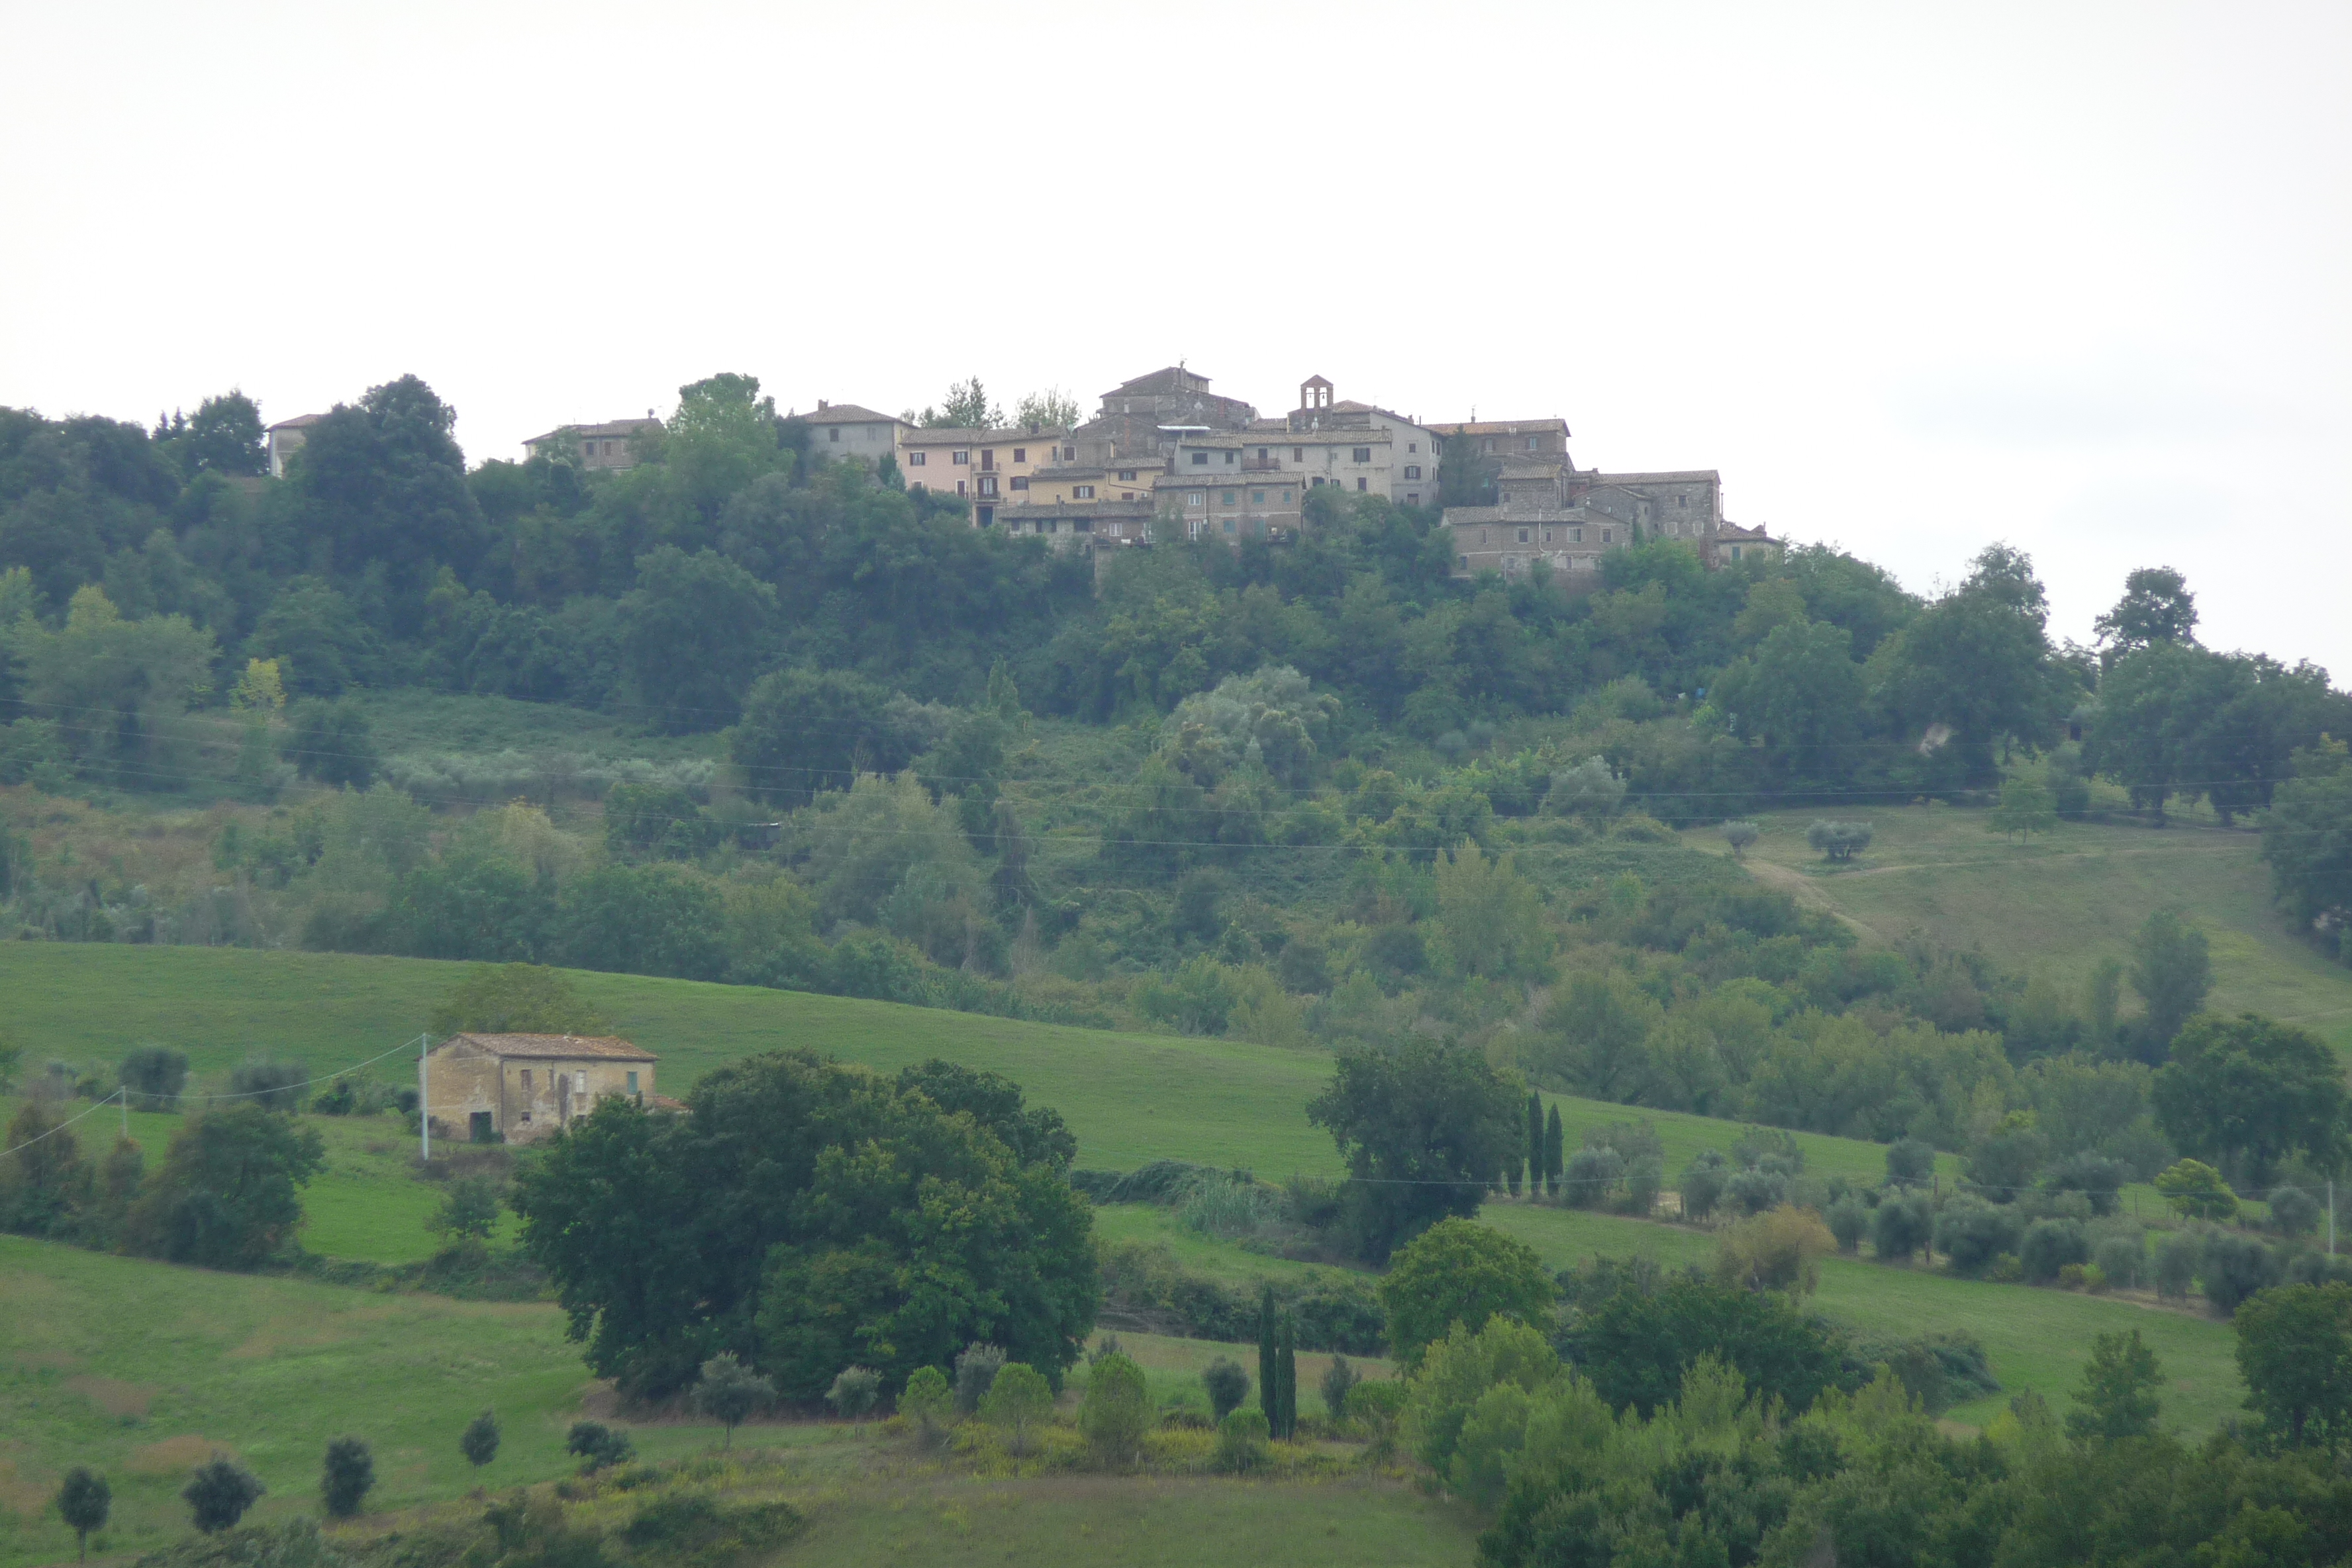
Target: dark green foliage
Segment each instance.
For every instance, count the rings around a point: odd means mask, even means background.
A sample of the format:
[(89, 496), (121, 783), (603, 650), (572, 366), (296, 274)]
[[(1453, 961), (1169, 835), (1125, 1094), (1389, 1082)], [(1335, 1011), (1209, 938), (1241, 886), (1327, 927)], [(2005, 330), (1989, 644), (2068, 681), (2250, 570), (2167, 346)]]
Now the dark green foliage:
[(1876, 1255), (1883, 1260), (1909, 1259), (1930, 1244), (1935, 1220), (1925, 1194), (1887, 1194), (1871, 1212), (1871, 1240)]
[(289, 1245), (303, 1215), (297, 1191), (324, 1166), (323, 1145), (317, 1131), (297, 1126), (254, 1105), (244, 1104), (195, 1116), (174, 1133), (166, 1159), (148, 1180), (128, 1221), (131, 1245), (150, 1256), (219, 1268), (252, 1268)]
[(1880, 1340), (1864, 1336), (1850, 1337), (1844, 1345), (1842, 1378), (1847, 1386), (1859, 1387), (1873, 1380), (1881, 1365), (1890, 1370), (1930, 1415), (1937, 1415), (1954, 1405), (2000, 1392), (1982, 1343), (1966, 1331), (1948, 1331), (1897, 1341)]
[(1271, 1284), (1263, 1289), (1258, 1319), (1259, 1404), (1267, 1419), (1270, 1432), (1279, 1436), (1281, 1426), (1280, 1319), (1276, 1310)]
[(348, 1436), (331, 1440), (325, 1452), (320, 1489), (323, 1505), (330, 1517), (346, 1518), (357, 1515), (375, 1479), (372, 1452), (362, 1439)]
[[(1087, 1208), (1051, 1162), (1022, 1160), (990, 1129), (863, 1069), (782, 1051), (728, 1065), (696, 1084), (688, 1117), (657, 1117), (610, 1098), (517, 1181), (525, 1246), (548, 1271), (593, 1368), (651, 1397), (679, 1389), (717, 1350), (758, 1345), (758, 1365), (787, 1400), (817, 1399), (845, 1365), (867, 1364), (894, 1387), (916, 1366), (945, 1364), (956, 1351), (984, 1334), (1050, 1377), (1071, 1363), (1091, 1329), (1098, 1293)], [(946, 1214), (959, 1215), (952, 1248), (932, 1227)]]
[(582, 1460), (584, 1473), (625, 1462), (635, 1456), (634, 1442), (627, 1433), (592, 1420), (574, 1423), (567, 1434), (566, 1451)]
[(1346, 1419), (1349, 1395), (1362, 1379), (1344, 1356), (1334, 1356), (1326, 1370), (1318, 1388), (1328, 1415), (1334, 1421)]
[(500, 1442), (500, 1432), (493, 1412), (486, 1409), (467, 1426), (460, 1436), (459, 1445), (462, 1453), (472, 1466), (478, 1469), (487, 1466), (495, 1459)]
[(1388, 1337), (1394, 1354), (1407, 1365), (1418, 1362), (1423, 1350), (1460, 1323), (1475, 1333), (1495, 1316), (1507, 1316), (1540, 1328), (1547, 1326), (1559, 1290), (1531, 1247), (1488, 1226), (1456, 1217), (1439, 1222), (1397, 1252), (1379, 1288), (1388, 1318)]
[(1831, 1205), (1823, 1213), (1823, 1218), (1835, 1239), (1840, 1252), (1851, 1255), (1858, 1253), (1861, 1243), (1871, 1230), (1872, 1212), (1858, 1194), (1850, 1193)]
[(2053, 1193), (2080, 1192), (2088, 1199), (2095, 1215), (2113, 1215), (2119, 1207), (2121, 1188), (2130, 1178), (2130, 1171), (2122, 1162), (2087, 1152), (2075, 1152), (2047, 1169), (2042, 1179), (2043, 1188)]
[(1330, 1131), (1352, 1175), (1346, 1191), (1346, 1222), (1357, 1254), (1376, 1263), (1417, 1232), (1446, 1215), (1474, 1215), (1515, 1142), (1520, 1086), (1497, 1072), (1481, 1053), (1416, 1037), (1392, 1050), (1341, 1049), (1331, 1086), (1308, 1105), (1308, 1120)]
[(2015, 1252), (2021, 1231), (2021, 1221), (2009, 1205), (1995, 1205), (1975, 1198), (1962, 1197), (1952, 1200), (1937, 1216), (1934, 1225), (1934, 1247), (1946, 1255), (1954, 1272), (1976, 1275), (1989, 1268), (2000, 1256)]
[(636, 585), (618, 605), (619, 644), (631, 691), (642, 718), (669, 733), (719, 730), (735, 720), (742, 692), (772, 655), (777, 607), (776, 590), (712, 549), (691, 553), (667, 543), (635, 561)]
[(297, 704), (291, 715), (292, 732), (284, 751), (302, 776), (326, 784), (365, 790), (373, 781), (380, 766), (368, 720), (357, 707), (345, 702), (314, 700)]
[(1527, 1134), (1525, 1156), (1530, 1195), (1538, 1195), (1545, 1190), (1544, 1127), (1544, 1110), (1539, 1094), (1532, 1090), (1528, 1093), (1527, 1107)]
[(1756, 1292), (1685, 1275), (1660, 1280), (1627, 1271), (1600, 1292), (1579, 1292), (1578, 1306), (1557, 1347), (1613, 1408), (1633, 1407), (1645, 1416), (1676, 1397), (1685, 1373), (1701, 1357), (1711, 1354), (1738, 1371), (1759, 1394), (1781, 1399), (1790, 1410), (1802, 1410), (1839, 1376), (1840, 1358), (1832, 1331), (1802, 1314), (1779, 1292)]
[(11, 1152), (0, 1160), (0, 1229), (35, 1236), (63, 1237), (77, 1233), (91, 1191), (91, 1173), (65, 1116), (39, 1099), (26, 1099), (8, 1124), (5, 1145)]
[(476, 965), (430, 1014), (429, 1031), (439, 1039), (459, 1032), (595, 1035), (604, 1032), (609, 1025), (578, 994), (570, 978), (553, 969), (522, 963), (499, 966)]
[(973, 1342), (956, 1354), (954, 1361), (953, 1393), (957, 1412), (969, 1415), (977, 1412), (1007, 1358), (1003, 1347), (992, 1343)]
[(1678, 1177), (1678, 1190), (1684, 1215), (1688, 1218), (1702, 1219), (1710, 1216), (1722, 1199), (1733, 1173), (1720, 1152), (1707, 1150), (1700, 1152)]
[(2184, 920), (2179, 911), (2167, 909), (2151, 913), (2135, 936), (2128, 979), (2147, 1010), (2138, 1030), (2142, 1058), (2158, 1064), (2181, 1027), (2201, 1005), (2210, 985), (2209, 943), (2204, 932)]
[(252, 1472), (223, 1455), (217, 1454), (197, 1469), (180, 1495), (191, 1509), (193, 1521), (198, 1531), (209, 1535), (234, 1527), (266, 1489)]
[(1125, 1173), (1076, 1169), (1067, 1173), (1072, 1186), (1097, 1205), (1176, 1203), (1198, 1178), (1219, 1174), (1215, 1168), (1189, 1162), (1164, 1159), (1150, 1162), (1132, 1172)]
[[(1149, 1321), (1160, 1331), (1226, 1342), (1248, 1342), (1258, 1336), (1262, 1295), (1225, 1285), (1213, 1276), (1184, 1270), (1169, 1248), (1129, 1243), (1105, 1248), (1102, 1264), (1107, 1310)], [(1379, 1356), (1386, 1348), (1386, 1319), (1371, 1282), (1354, 1277), (1325, 1276), (1302, 1288), (1287, 1285), (1276, 1292), (1277, 1306), (1297, 1322), (1301, 1349)]]
[(1202, 1374), (1202, 1384), (1211, 1405), (1213, 1419), (1221, 1422), (1246, 1400), (1251, 1386), (1249, 1375), (1241, 1365), (1228, 1357), (1221, 1356), (1211, 1363)]
[(2352, 924), (2352, 748), (2345, 737), (2325, 737), (2293, 754), (2293, 776), (2276, 789), (2272, 811), (2264, 818), (2263, 856), (2271, 868), (2275, 898), (2301, 931), (2334, 937), (2340, 955), (2352, 956), (2341, 944), (2341, 932)]
[(667, 1492), (642, 1505), (618, 1533), (635, 1561), (691, 1568), (719, 1568), (753, 1554), (781, 1547), (805, 1528), (806, 1520), (799, 1510), (784, 1501), (738, 1505), (695, 1492)]
[(478, 1173), (457, 1177), (450, 1184), (434, 1215), (427, 1221), (427, 1228), (450, 1243), (484, 1242), (494, 1232), (500, 1217), (503, 1194), (495, 1180)]
[[(920, 1093), (944, 1111), (970, 1115), (977, 1123), (995, 1134), (1021, 1161), (1065, 1170), (1076, 1154), (1076, 1142), (1058, 1112), (1045, 1106), (1025, 1107), (1021, 1088), (1000, 1074), (933, 1058), (900, 1070), (896, 1081), (901, 1092)], [(1146, 1201), (1139, 1197), (1111, 1196), (1099, 1202)]]
[(2067, 1432), (2080, 1441), (2112, 1441), (2152, 1436), (2160, 1409), (2158, 1392), (2164, 1383), (2159, 1361), (2137, 1330), (2099, 1333), (2074, 1394), (2075, 1408), (2066, 1418)]
[(2237, 1363), (2247, 1388), (2246, 1405), (2259, 1416), (2266, 1429), (2288, 1446), (2340, 1448), (2352, 1435), (2352, 1284), (2332, 1283), (2323, 1285), (2290, 1284), (2265, 1290), (2240, 1305), (2234, 1316)]
[(693, 860), (715, 847), (721, 836), (719, 827), (688, 792), (674, 787), (621, 783), (609, 789), (604, 805), (604, 837), (607, 849), (615, 854)]
[(2282, 1234), (2291, 1237), (2309, 1235), (2316, 1229), (2324, 1211), (2318, 1200), (2299, 1187), (2281, 1186), (2271, 1190), (2267, 1201), (2272, 1225)]
[(1887, 1148), (1885, 1160), (1888, 1183), (1898, 1185), (1925, 1185), (1934, 1175), (1936, 1152), (1933, 1146), (1916, 1138), (1906, 1137), (1891, 1143)]
[(761, 799), (782, 805), (803, 804), (825, 789), (847, 789), (856, 772), (892, 773), (906, 767), (929, 742), (893, 705), (894, 696), (887, 689), (848, 672), (790, 668), (765, 675), (750, 689), (740, 721), (729, 735), (730, 757), (745, 776), (747, 787)]
[(67, 1472), (54, 1500), (64, 1522), (77, 1533), (79, 1557), (86, 1562), (88, 1541), (90, 1532), (103, 1528), (110, 1513), (110, 1488), (103, 1475), (79, 1465)]
[(1297, 1324), (1286, 1313), (1282, 1319), (1277, 1333), (1276, 1368), (1279, 1384), (1278, 1400), (1279, 1422), (1272, 1436), (1286, 1442), (1296, 1436), (1297, 1418)]
[(2072, 1219), (2046, 1218), (2035, 1220), (2026, 1227), (2018, 1246), (2018, 1254), (2027, 1281), (2043, 1285), (2056, 1279), (2062, 1268), (2069, 1265), (2084, 1265), (2092, 1262), (2092, 1247), (2080, 1223)]
[(1854, 855), (1868, 847), (1874, 836), (1871, 825), (1863, 822), (1821, 820), (1813, 823), (1807, 831), (1808, 843), (1832, 862), (1851, 860)]
[(1564, 1159), (1564, 1139), (1559, 1109), (1556, 1104), (1549, 1109), (1544, 1132), (1543, 1148), (1543, 1165), (1546, 1194), (1559, 1196), (1563, 1191), (1562, 1182), (1566, 1172)]
[(250, 1059), (231, 1070), (227, 1093), (234, 1099), (247, 1100), (267, 1110), (285, 1111), (299, 1110), (310, 1074), (307, 1067), (300, 1063)]
[(188, 1077), (188, 1059), (184, 1053), (160, 1046), (152, 1045), (136, 1047), (123, 1058), (119, 1069), (119, 1082), (129, 1093), (131, 1109), (152, 1111), (174, 1110)]
[(662, 975), (683, 979), (717, 980), (726, 970), (723, 906), (715, 886), (685, 868), (665, 865), (611, 865), (577, 876), (564, 888), (554, 919), (553, 945), (569, 965), (584, 969)]
[(2206, 1297), (2223, 1315), (2232, 1313), (2242, 1302), (2278, 1280), (2279, 1262), (2269, 1247), (2254, 1237), (2225, 1230), (2208, 1237), (2200, 1252), (2199, 1273)]
[(2160, 1126), (2186, 1154), (2242, 1163), (2249, 1180), (2263, 1184), (2277, 1163), (2298, 1151), (2323, 1165), (2335, 1165), (2347, 1152), (2345, 1123), (2347, 1099), (2341, 1069), (2327, 1044), (2304, 1029), (2246, 1012), (2231, 1020), (2206, 1015), (2191, 1020), (2172, 1041), (2172, 1061), (2154, 1077), (2152, 1095)]

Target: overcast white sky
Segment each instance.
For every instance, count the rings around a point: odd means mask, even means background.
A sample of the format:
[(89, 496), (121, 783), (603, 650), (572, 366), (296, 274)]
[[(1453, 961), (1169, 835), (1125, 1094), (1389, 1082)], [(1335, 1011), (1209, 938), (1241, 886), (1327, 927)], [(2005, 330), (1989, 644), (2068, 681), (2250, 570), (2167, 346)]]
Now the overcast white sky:
[(456, 405), (468, 458), (517, 457), (520, 439), (555, 424), (671, 409), (679, 384), (719, 369), (755, 373), (785, 407), (827, 398), (898, 410), (975, 373), (1004, 401), (1052, 384), (1081, 397), (1179, 358), (1272, 414), (1307, 375), (1420, 417), (1564, 416), (1580, 466), (1720, 468), (1734, 520), (1853, 548), (1927, 591), (1996, 538), (2031, 551), (2053, 593), (2057, 629), (2083, 637), (2135, 565), (2175, 564), (2199, 594), (2207, 641), (2318, 660), (2352, 680), (2352, 511), (2342, 475), (2352, 421), (2352, 5), (1535, 4), (600, 5), (13, 5), (0, 107), (0, 403), (142, 419), (237, 384), (273, 419), (320, 409), (413, 370)]

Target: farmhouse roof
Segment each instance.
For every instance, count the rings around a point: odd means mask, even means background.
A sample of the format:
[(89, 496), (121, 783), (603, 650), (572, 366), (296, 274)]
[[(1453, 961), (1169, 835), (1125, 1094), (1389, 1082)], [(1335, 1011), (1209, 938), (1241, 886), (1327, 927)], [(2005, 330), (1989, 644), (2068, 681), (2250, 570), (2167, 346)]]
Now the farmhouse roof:
[(818, 407), (806, 413), (796, 413), (787, 416), (814, 424), (903, 423), (896, 416), (877, 412), (859, 405), (845, 404), (820, 404)]
[(304, 428), (320, 422), (327, 416), (314, 413), (298, 416), (276, 423), (267, 427), (270, 431)]
[(489, 1054), (503, 1058), (570, 1060), (595, 1059), (656, 1061), (660, 1058), (628, 1041), (614, 1037), (578, 1037), (562, 1035), (474, 1033), (468, 1032), (453, 1036), (445, 1045), (467, 1043)]
[(525, 440), (524, 447), (535, 446), (568, 435), (579, 437), (632, 437), (641, 430), (660, 426), (662, 422), (656, 418), (646, 417), (561, 426)]

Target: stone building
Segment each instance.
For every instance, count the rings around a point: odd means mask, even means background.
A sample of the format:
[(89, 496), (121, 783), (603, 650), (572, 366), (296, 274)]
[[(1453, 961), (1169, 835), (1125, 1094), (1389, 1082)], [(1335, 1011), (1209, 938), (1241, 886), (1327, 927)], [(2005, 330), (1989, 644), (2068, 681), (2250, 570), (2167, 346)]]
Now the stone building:
[(620, 1038), (545, 1035), (458, 1033), (431, 1049), (425, 1059), (425, 1100), (429, 1113), (448, 1130), (447, 1135), (482, 1142), (525, 1142), (549, 1136), (588, 1113), (598, 1100), (619, 1094), (646, 1104), (676, 1105), (655, 1095), (655, 1055)]
[(787, 415), (787, 418), (807, 426), (811, 456), (832, 459), (855, 457), (877, 468), (883, 458), (897, 456), (901, 434), (914, 427), (902, 419), (855, 405), (830, 403), (821, 399), (813, 413)]
[(326, 416), (310, 413), (274, 424), (265, 431), (269, 474), (272, 478), (284, 479), (288, 459), (305, 444), (310, 428), (322, 420)]
[(1067, 431), (1058, 427), (1013, 427), (999, 429), (901, 426), (898, 436), (898, 462), (908, 488), (934, 489), (971, 500), (974, 526), (993, 526), (1000, 509), (1024, 503), (1034, 475), (1065, 458)]
[(1564, 450), (1557, 457), (1523, 453), (1496, 458), (1496, 505), (1447, 508), (1444, 517), (1453, 539), (1457, 578), (1491, 571), (1511, 577), (1524, 574), (1540, 560), (1571, 590), (1595, 584), (1601, 554), (1645, 537), (1664, 537), (1685, 542), (1710, 568), (1778, 548), (1763, 529), (1731, 524), (1722, 518), (1720, 476), (1713, 470), (1613, 474), (1575, 469)]
[(583, 468), (591, 471), (625, 471), (636, 466), (642, 458), (635, 438), (661, 428), (661, 422), (649, 414), (646, 417), (594, 424), (562, 426), (526, 440), (523, 445), (527, 458), (553, 454), (560, 447), (573, 447)]

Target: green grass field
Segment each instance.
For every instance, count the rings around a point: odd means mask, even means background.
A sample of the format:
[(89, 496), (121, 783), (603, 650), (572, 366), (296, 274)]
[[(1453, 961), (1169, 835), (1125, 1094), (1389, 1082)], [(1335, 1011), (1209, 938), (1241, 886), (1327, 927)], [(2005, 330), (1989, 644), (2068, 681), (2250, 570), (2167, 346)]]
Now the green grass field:
[[(2300, 1022), (2352, 1053), (2352, 971), (2331, 963), (2297, 940), (2272, 904), (2270, 878), (2253, 832), (2223, 830), (2192, 813), (2170, 828), (2068, 822), (2026, 845), (1986, 830), (1988, 813), (1937, 805), (1859, 811), (1876, 832), (1873, 846), (1852, 865), (1831, 867), (1805, 844), (1805, 830), (1822, 811), (1758, 813), (1762, 836), (1748, 852), (1748, 864), (1759, 878), (1850, 920), (1870, 938), (1891, 943), (1919, 929), (1957, 948), (1976, 946), (2013, 973), (2047, 974), (2076, 1004), (2092, 966), (2102, 957), (2127, 958), (2131, 935), (2150, 912), (2177, 904), (2209, 933), (2215, 984), (2208, 1005), (2223, 1011), (2254, 1010)], [(1722, 847), (1713, 828), (1684, 835), (1693, 844)]]

